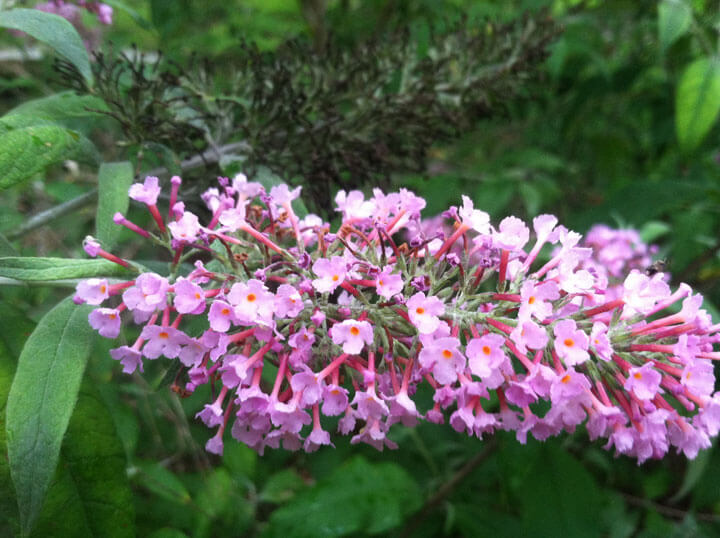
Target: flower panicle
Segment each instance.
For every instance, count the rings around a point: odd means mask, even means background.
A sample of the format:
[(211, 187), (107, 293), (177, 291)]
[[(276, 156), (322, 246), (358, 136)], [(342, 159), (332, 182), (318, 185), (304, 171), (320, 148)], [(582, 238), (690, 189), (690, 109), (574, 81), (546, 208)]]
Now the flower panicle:
[[(535, 217), (530, 226), (516, 217), (506, 217), (497, 226), (467, 198), (435, 219), (420, 218), (426, 201), (405, 189), (389, 194), (376, 189), (368, 199), (360, 191), (340, 191), (335, 199), (342, 222), (335, 231), (317, 215), (300, 215), (293, 206), (302, 189), (278, 185), (269, 190), (240, 174), (201, 195), (209, 214), (205, 225), (177, 199), (181, 178), (173, 176), (167, 219), (156, 205), (161, 188), (156, 177), (130, 187), (130, 197), (148, 207), (155, 230), (144, 229), (117, 214), (114, 221), (169, 249), (173, 259), (171, 275), (142, 272), (134, 280), (112, 284), (99, 277), (80, 282), (75, 300), (98, 306), (88, 320), (103, 337), (118, 338), (123, 318), (142, 327), (136, 342), (111, 350), (128, 374), (161, 357), (180, 361), (182, 368), (173, 388), (188, 395), (207, 382), (221, 386), (219, 394), (196, 415), (216, 433), (207, 441), (206, 450), (219, 454), (228, 435), (262, 453), (266, 447), (311, 451), (332, 443), (323, 417), (338, 417), (338, 433), (380, 449), (397, 447), (387, 435), (393, 424), (442, 423), (479, 438), (499, 430), (513, 431), (522, 444), (529, 434), (541, 441), (584, 424), (590, 439), (606, 438), (606, 448), (638, 459), (662, 458), (672, 447), (692, 459), (720, 430), (720, 395), (716, 392), (712, 361), (719, 359), (720, 328), (702, 308), (702, 297), (683, 284), (673, 293), (663, 272), (644, 272), (654, 253), (633, 231), (594, 227), (586, 239), (560, 225), (552, 214)], [(182, 329), (188, 317), (202, 317), (206, 330), (191, 336)], [(87, 253), (127, 264), (103, 250), (96, 240), (87, 239)], [(432, 402), (415, 401), (419, 385), (431, 387)]]

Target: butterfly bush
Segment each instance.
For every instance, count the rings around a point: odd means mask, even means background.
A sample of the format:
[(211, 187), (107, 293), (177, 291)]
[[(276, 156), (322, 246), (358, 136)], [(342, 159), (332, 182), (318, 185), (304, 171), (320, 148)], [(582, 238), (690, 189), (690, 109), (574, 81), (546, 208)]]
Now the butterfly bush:
[[(232, 181), (225, 178), (201, 196), (210, 213), (205, 224), (178, 199), (180, 177), (171, 178), (169, 214), (164, 217), (157, 204), (161, 189), (157, 177), (131, 186), (129, 197), (145, 206), (154, 220), (151, 231), (116, 213), (114, 221), (171, 252), (170, 276), (160, 275), (106, 252), (94, 238), (85, 238), (85, 251), (139, 271), (132, 281), (84, 280), (77, 287), (76, 302), (96, 305), (88, 322), (105, 338), (118, 338), (123, 320), (142, 326), (137, 339), (110, 351), (126, 373), (142, 372), (146, 363), (165, 356), (181, 366), (172, 389), (188, 394), (209, 383), (213, 395), (196, 416), (216, 433), (208, 438), (206, 450), (220, 455), (229, 435), (262, 453), (266, 447), (311, 451), (333, 443), (327, 423), (337, 423), (337, 435), (351, 435), (351, 443), (367, 443), (378, 449), (397, 447), (387, 434), (396, 422), (411, 427), (424, 420), (482, 438), (498, 430), (512, 431), (522, 444), (529, 434), (541, 441), (584, 425), (591, 440), (606, 438), (605, 448), (643, 460), (662, 457), (672, 447), (693, 459), (720, 430), (720, 396), (714, 390), (713, 360), (720, 359), (714, 348), (720, 328), (701, 307), (703, 298), (684, 283), (672, 291), (663, 273), (645, 274), (652, 252), (634, 232), (595, 227), (586, 239), (558, 224), (556, 216), (540, 214), (530, 225), (511, 215), (495, 225), (468, 197), (433, 220), (420, 219), (425, 200), (404, 189), (389, 194), (376, 189), (368, 200), (360, 191), (340, 191), (335, 199), (340, 223), (335, 229), (316, 215), (299, 216), (293, 207), (302, 190), (281, 184), (268, 190), (238, 174)], [(182, 330), (189, 318), (199, 318), (205, 329), (190, 333)]]

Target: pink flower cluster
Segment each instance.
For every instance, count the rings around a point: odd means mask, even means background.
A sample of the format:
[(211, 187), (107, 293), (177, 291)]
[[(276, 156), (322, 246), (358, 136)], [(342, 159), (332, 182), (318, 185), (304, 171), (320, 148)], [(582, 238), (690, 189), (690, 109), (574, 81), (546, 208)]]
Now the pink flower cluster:
[(40, 4), (34, 7), (42, 11), (59, 15), (68, 20), (74, 24), (81, 24), (80, 15), (80, 8), (84, 9), (96, 15), (99, 22), (106, 25), (112, 24), (113, 8), (109, 5), (99, 2), (94, 1), (78, 0), (74, 3), (70, 3), (64, 0), (51, 0)]
[[(619, 278), (615, 261), (647, 260), (647, 253), (601, 255), (611, 248), (581, 246), (581, 236), (559, 225), (553, 215), (539, 215), (529, 226), (517, 217), (506, 217), (497, 226), (467, 198), (443, 214), (453, 227), (428, 229), (419, 218), (426, 201), (406, 190), (388, 194), (376, 189), (368, 199), (360, 191), (341, 192), (335, 197), (342, 224), (334, 231), (316, 215), (297, 216), (292, 203), (301, 193), (279, 184), (269, 191), (239, 175), (202, 194), (210, 214), (205, 225), (178, 200), (180, 177), (172, 177), (168, 218), (157, 207), (160, 184), (154, 176), (130, 187), (130, 198), (146, 205), (158, 229), (150, 232), (117, 213), (115, 222), (168, 247), (174, 258), (169, 276), (142, 271), (133, 281), (113, 282), (96, 277), (79, 283), (75, 301), (99, 306), (89, 315), (90, 324), (107, 338), (119, 337), (122, 317), (142, 326), (139, 338), (110, 352), (128, 374), (143, 369), (144, 362), (164, 356), (183, 365), (174, 389), (192, 393), (199, 385), (212, 384), (214, 397), (196, 416), (216, 432), (205, 448), (220, 454), (227, 434), (261, 452), (267, 447), (312, 451), (332, 443), (325, 417), (339, 417), (337, 432), (378, 448), (397, 446), (387, 435), (393, 423), (413, 426), (419, 421), (448, 422), (455, 430), (479, 437), (508, 429), (524, 444), (528, 433), (541, 441), (584, 424), (591, 439), (606, 438), (606, 448), (643, 460), (662, 457), (672, 446), (692, 459), (720, 431), (720, 396), (714, 388), (713, 360), (719, 359), (720, 328), (701, 307), (703, 299), (683, 283), (673, 292), (660, 274), (629, 271), (616, 291), (608, 293), (608, 275)], [(135, 265), (104, 251), (96, 240), (87, 238), (85, 250), (131, 268)], [(206, 329), (190, 335), (181, 328), (188, 317), (201, 317)], [(418, 405), (414, 396), (421, 383), (432, 388), (432, 401)]]

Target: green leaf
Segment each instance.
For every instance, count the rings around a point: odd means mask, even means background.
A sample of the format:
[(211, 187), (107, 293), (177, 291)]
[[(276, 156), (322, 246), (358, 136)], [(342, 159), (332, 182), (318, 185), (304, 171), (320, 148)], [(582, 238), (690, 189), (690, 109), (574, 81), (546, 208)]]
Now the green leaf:
[(166, 527), (155, 531), (152, 534), (148, 535), (148, 538), (188, 538), (187, 534), (179, 530), (171, 528)]
[(98, 204), (96, 216), (96, 236), (107, 250), (111, 250), (116, 243), (121, 228), (113, 222), (113, 217), (116, 212), (126, 213), (129, 205), (128, 189), (132, 183), (134, 175), (132, 166), (130, 162), (103, 163), (100, 167), (98, 174)]
[[(602, 506), (602, 498), (601, 493), (594, 479), (580, 463), (556, 445), (542, 445), (539, 449), (539, 453), (526, 473), (524, 481), (519, 487), (523, 519), (526, 526), (526, 534), (547, 536), (600, 537), (603, 531), (597, 524), (598, 513)], [(548, 499), (552, 499), (555, 509), (548, 510)]]
[(29, 319), (23, 311), (9, 302), (3, 301), (0, 304), (0, 320), (2, 320), (2, 329), (0, 332), (0, 347), (4, 347), (15, 362), (20, 355), (25, 342), (35, 328), (35, 323)]
[(132, 272), (119, 265), (104, 259), (75, 259), (40, 257), (2, 257), (0, 261), (0, 277), (11, 278), (17, 280), (29, 282), (41, 282), (59, 280), (98, 277), (131, 276)]
[(139, 462), (134, 470), (136, 473), (136, 479), (147, 489), (165, 499), (182, 504), (186, 504), (190, 503), (192, 499), (187, 489), (180, 479), (171, 471), (157, 463), (151, 462)]
[(107, 0), (103, 2), (112, 7), (116, 10), (120, 10), (126, 12), (134, 21), (137, 24), (142, 28), (146, 30), (151, 30), (152, 28), (151, 24), (134, 9), (125, 3), (118, 0)]
[(4, 132), (0, 131), (0, 190), (6, 189), (26, 179), (43, 170), (48, 166), (55, 164), (67, 159), (73, 159), (88, 163), (93, 163), (97, 161), (98, 157), (97, 151), (89, 140), (81, 134), (58, 125), (49, 124), (47, 125), (34, 125), (8, 130)]
[(354, 533), (380, 534), (385, 533), (400, 524), (405, 516), (419, 508), (421, 500), (417, 483), (399, 466), (392, 463), (373, 464), (361, 457), (355, 457), (337, 469), (326, 479), (318, 482), (314, 487), (299, 494), (290, 502), (273, 512), (264, 536), (271, 537), (317, 538), (341, 536)]
[(85, 383), (80, 391), (76, 406), (63, 441), (58, 471), (51, 487), (33, 535), (38, 537), (55, 536), (78, 536), (77, 528), (88, 529), (88, 536), (99, 537), (134, 537), (134, 504), (127, 476), (125, 455), (109, 412), (91, 385)]
[(707, 450), (702, 450), (695, 459), (688, 461), (682, 484), (678, 491), (669, 500), (670, 503), (674, 504), (692, 492), (696, 485), (705, 474), (711, 459), (711, 451)]
[(92, 307), (75, 305), (69, 297), (60, 303), (44, 316), (26, 343), (20, 356), (7, 404), (7, 426), (8, 456), (12, 477), (17, 495), (22, 531), (28, 533), (37, 519), (56, 468), (62, 440), (77, 399), (77, 394), (88, 357), (91, 351), (94, 334), (86, 319)]
[(1, 118), (3, 123), (8, 126), (14, 128), (24, 127), (49, 122), (58, 124), (71, 129), (76, 127), (77, 119), (107, 117), (99, 111), (108, 109), (105, 102), (97, 97), (86, 95), (78, 95), (72, 91), (66, 91), (45, 97), (26, 101), (8, 112)]
[(11, 385), (14, 372), (15, 359), (0, 344), (0, 536), (13, 536), (19, 533), (19, 518), (13, 485), (10, 474), (10, 470), (7, 457), (7, 450), (5, 420), (5, 413), (7, 398)]
[(87, 51), (81, 38), (71, 23), (58, 15), (44, 12), (34, 9), (17, 8), (3, 12), (0, 18), (0, 27), (21, 31), (49, 45), (58, 53), (75, 65), (87, 82), (91, 84), (93, 78)]
[(715, 122), (720, 111), (720, 60), (716, 58), (702, 58), (695, 61), (686, 69), (681, 78), (676, 92), (676, 109), (675, 114), (677, 135), (681, 148), (686, 151), (692, 150), (698, 146)]
[(12, 256), (16, 256), (18, 253), (16, 249), (12, 245), (8, 239), (2, 234), (0, 234), (0, 257)]
[(692, 8), (682, 0), (662, 0), (658, 6), (658, 22), (659, 40), (662, 52), (664, 51), (678, 39), (684, 35), (690, 27), (692, 20)]
[(304, 487), (304, 481), (296, 471), (292, 469), (284, 469), (272, 475), (265, 484), (258, 497), (261, 501), (279, 504), (286, 502), (294, 496), (298, 491)]

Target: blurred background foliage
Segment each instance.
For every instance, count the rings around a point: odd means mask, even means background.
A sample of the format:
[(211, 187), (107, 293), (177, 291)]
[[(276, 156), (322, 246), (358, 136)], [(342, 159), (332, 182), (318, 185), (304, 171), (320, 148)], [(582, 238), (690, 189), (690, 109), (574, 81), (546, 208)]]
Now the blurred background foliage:
[[(77, 139), (57, 138), (68, 150), (31, 163), (3, 187), (0, 212), (0, 255), (83, 257), (80, 240), (94, 229), (92, 202), (98, 163), (129, 159), (138, 174), (159, 167), (182, 173), (197, 193), (218, 175), (245, 170), (267, 181), (278, 176), (305, 186), (316, 209), (332, 217), (328, 196), (338, 188), (410, 187), (427, 199), (429, 216), (469, 195), (496, 220), (512, 213), (525, 219), (549, 211), (571, 228), (584, 233), (594, 223), (636, 228), (667, 257), (674, 286), (684, 280), (704, 294), (711, 310), (720, 303), (720, 126), (719, 2), (708, 0), (497, 0), (206, 0), (127, 0), (115, 3), (115, 24), (103, 30), (91, 88), (69, 63), (60, 63), (36, 42), (5, 31), (0, 38), (0, 138), (25, 126), (27, 115), (78, 134)], [(163, 365), (153, 363), (144, 376), (123, 377), (103, 342), (93, 355), (62, 451), (61, 462), (35, 534), (41, 536), (130, 536), (487, 536), (720, 536), (720, 453), (715, 447), (690, 462), (676, 455), (638, 467), (630, 459), (613, 457), (581, 434), (523, 446), (506, 434), (480, 441), (432, 424), (394, 431), (400, 450), (381, 453), (337, 439), (337, 448), (311, 454), (268, 451), (262, 457), (238, 443), (228, 442), (222, 459), (203, 452), (208, 430), (192, 419), (203, 396), (184, 399), (169, 390)], [(19, 349), (39, 318), (69, 290), (47, 287), (7, 286), (0, 289), (0, 400), (4, 403)], [(4, 458), (0, 458), (0, 535), (17, 531), (17, 514)], [(98, 491), (115, 512), (112, 527), (98, 527), (92, 498), (81, 491)], [(31, 216), (69, 201), (75, 209), (38, 228), (27, 226)], [(128, 232), (120, 232), (118, 250), (127, 257), (148, 258)], [(38, 106), (26, 102), (71, 89), (79, 92)], [(114, 459), (114, 465), (96, 465), (98, 452)], [(29, 7), (33, 3), (4, 1), (0, 7)], [(268, 80), (285, 92), (263, 92)], [(302, 128), (323, 134), (310, 142)]]

